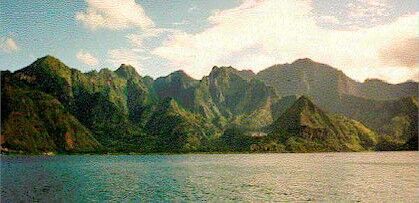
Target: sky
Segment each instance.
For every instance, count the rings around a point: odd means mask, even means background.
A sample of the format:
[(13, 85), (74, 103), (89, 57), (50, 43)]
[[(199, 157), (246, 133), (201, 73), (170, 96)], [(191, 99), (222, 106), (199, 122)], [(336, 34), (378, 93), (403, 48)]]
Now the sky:
[(240, 70), (247, 69), (257, 72), (275, 64), (290, 63), (300, 58), (310, 58), (315, 61), (328, 64), (342, 71), (350, 77), (360, 82), (370, 78), (378, 78), (395, 84), (409, 80), (419, 81), (419, 14), (416, 0), (262, 0), (89, 0), (61, 1), (45, 0), (29, 1), (1, 0), (0, 5), (0, 69), (13, 71), (23, 68), (37, 59), (46, 55), (55, 56), (69, 66), (85, 72), (107, 68), (115, 70), (123, 63), (133, 65), (141, 75), (148, 75), (156, 78), (180, 69), (197, 79), (209, 74), (213, 66), (232, 66)]

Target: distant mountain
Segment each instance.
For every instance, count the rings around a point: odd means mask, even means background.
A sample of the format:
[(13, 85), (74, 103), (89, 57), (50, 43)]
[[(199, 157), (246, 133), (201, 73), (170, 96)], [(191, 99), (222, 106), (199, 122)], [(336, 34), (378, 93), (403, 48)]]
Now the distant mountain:
[[(394, 134), (404, 134), (405, 139), (400, 142), (405, 142), (410, 137), (417, 137), (413, 130), (400, 130), (406, 128), (417, 128), (417, 108), (414, 104), (417, 99), (418, 89), (419, 87), (417, 82), (407, 82), (393, 85), (380, 80), (372, 79), (367, 80), (363, 83), (357, 82), (348, 77), (342, 72), (328, 65), (315, 62), (309, 59), (299, 59), (290, 64), (276, 65), (259, 72), (255, 77), (264, 81), (268, 85), (273, 87), (278, 95), (282, 96), (291, 95), (306, 95), (322, 108), (330, 112), (342, 114), (346, 116), (360, 121), (381, 134), (391, 135), (389, 137), (401, 137)], [(395, 123), (396, 117), (403, 118), (404, 122)], [(399, 129), (397, 133), (393, 130)]]
[(334, 102), (343, 94), (375, 100), (391, 100), (411, 96), (417, 96), (419, 87), (417, 82), (409, 82), (393, 85), (380, 80), (374, 79), (367, 80), (363, 83), (356, 82), (347, 76), (342, 72), (328, 65), (312, 61), (311, 59), (306, 58), (297, 60), (290, 64), (275, 65), (259, 72), (256, 77), (275, 88), (279, 96), (296, 95), (307, 95), (311, 96), (322, 105)]
[(376, 79), (369, 79), (362, 83), (358, 83), (358, 90), (359, 94), (354, 95), (357, 96), (377, 100), (391, 100), (400, 98), (405, 97), (414, 96), (418, 96), (418, 89), (419, 87), (417, 82), (410, 81), (398, 84), (389, 84), (384, 81)]
[(373, 146), (377, 143), (378, 138), (376, 134), (360, 123), (342, 116), (330, 116), (311, 102), (307, 97), (302, 96), (288, 109), (273, 123), (272, 130), (270, 134), (271, 139), (276, 139), (286, 147), (287, 151), (298, 152), (323, 151), (354, 151), (371, 150)]
[(348, 97), (355, 98), (359, 98), (351, 101), (368, 99), (374, 102), (400, 99), (403, 97), (417, 96), (419, 86), (417, 82), (408, 82), (394, 85), (378, 80), (367, 80), (363, 83), (357, 82), (348, 77), (342, 72), (328, 65), (315, 62), (309, 59), (299, 59), (290, 64), (275, 65), (259, 72), (256, 77), (275, 89), (276, 93), (280, 96), (299, 95), (307, 95), (317, 104), (322, 108), (331, 112), (342, 113), (347, 116), (352, 117), (351, 113), (347, 113), (352, 110), (347, 109), (347, 105), (356, 105), (358, 103), (348, 104)]
[(21, 150), (27, 152), (83, 152), (87, 151), (104, 152), (179, 152), (202, 151), (331, 151), (396, 150), (417, 149), (418, 104), (417, 99), (417, 83), (412, 82), (394, 85), (380, 81), (370, 80), (363, 83), (355, 82), (339, 71), (327, 65), (314, 62), (309, 59), (300, 59), (291, 64), (277, 65), (255, 74), (250, 71), (239, 71), (231, 67), (213, 67), (211, 73), (200, 80), (195, 80), (182, 71), (177, 71), (169, 75), (155, 80), (147, 76), (140, 76), (132, 66), (123, 64), (114, 71), (106, 69), (84, 73), (67, 66), (53, 56), (45, 56), (17, 72), (2, 71), (2, 95), (1, 146), (10, 150)]

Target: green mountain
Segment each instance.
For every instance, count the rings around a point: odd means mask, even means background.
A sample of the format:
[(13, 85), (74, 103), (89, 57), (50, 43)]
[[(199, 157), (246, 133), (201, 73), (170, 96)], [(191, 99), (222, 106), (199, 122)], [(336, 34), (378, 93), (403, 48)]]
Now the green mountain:
[(152, 146), (148, 151), (163, 152), (186, 152), (204, 150), (204, 143), (208, 143), (208, 140), (220, 133), (213, 125), (201, 116), (191, 113), (180, 107), (174, 99), (168, 98), (160, 102), (157, 106), (146, 126), (148, 134), (147, 141), (145, 142), (150, 142), (147, 146)]
[[(201, 115), (205, 118), (208, 118), (212, 123), (221, 128), (230, 123), (234, 123), (240, 125), (246, 125), (252, 128), (259, 128), (268, 125), (272, 122), (271, 107), (277, 98), (272, 89), (259, 80), (253, 78), (252, 72), (246, 71), (239, 71), (231, 67), (214, 67), (209, 76), (204, 77), (202, 80), (195, 80), (182, 71), (176, 71), (168, 76), (159, 78), (155, 81), (153, 86), (154, 90), (160, 99), (171, 98), (175, 99), (182, 107), (190, 111)], [(261, 119), (250, 119), (257, 117)]]
[(2, 95), (1, 146), (10, 150), (21, 150), (25, 152), (83, 152), (87, 151), (114, 152), (183, 152), (206, 151), (350, 151), (373, 150), (417, 150), (418, 100), (413, 95), (417, 93), (417, 83), (410, 82), (394, 85), (375, 80), (369, 80), (363, 83), (356, 82), (330, 66), (305, 59), (298, 60), (291, 64), (277, 65), (255, 74), (248, 70), (240, 71), (230, 67), (213, 67), (211, 73), (200, 80), (195, 80), (182, 71), (177, 71), (167, 76), (156, 79), (140, 76), (132, 66), (123, 64), (114, 71), (106, 69), (84, 73), (67, 66), (53, 56), (45, 56), (17, 72), (2, 71)]
[[(376, 130), (381, 135), (383, 135), (385, 146), (381, 146), (380, 150), (384, 150), (407, 149), (414, 150), (418, 148), (417, 142), (412, 141), (418, 137), (418, 101), (417, 97), (406, 97), (395, 100), (383, 101), (376, 101), (350, 96), (345, 96), (342, 101), (346, 108), (342, 109), (342, 113), (357, 120), (361, 121), (371, 128)], [(406, 145), (404, 144), (410, 140), (412, 140), (410, 144)]]
[(266, 103), (269, 97), (275, 97), (270, 88), (266, 86), (263, 82), (255, 79), (249, 79), (242, 76), (241, 72), (231, 67), (214, 67), (209, 76), (202, 80), (208, 80), (210, 93), (214, 102), (226, 117), (231, 117), (238, 114), (246, 113), (250, 113)]
[(177, 71), (165, 77), (161, 77), (156, 80), (153, 85), (154, 90), (160, 99), (172, 98), (176, 100), (182, 107), (187, 109), (190, 111), (201, 114), (207, 118), (212, 118), (219, 117), (220, 113), (217, 107), (213, 104), (207, 88), (205, 84), (203, 84), (199, 81), (192, 78), (182, 71)]
[(287, 151), (298, 152), (327, 151), (355, 151), (370, 150), (377, 142), (378, 137), (375, 133), (360, 123), (342, 116), (331, 116), (316, 106), (306, 96), (302, 96), (273, 123), (272, 131), (269, 135), (270, 139), (275, 139), (279, 142), (285, 145)]
[[(367, 80), (363, 83), (356, 82), (348, 77), (342, 72), (328, 65), (315, 62), (309, 59), (300, 59), (290, 64), (276, 65), (261, 71), (255, 76), (274, 88), (277, 94), (281, 96), (292, 95), (307, 95), (317, 104), (322, 108), (330, 112), (341, 114), (347, 117), (360, 121), (369, 127), (382, 135), (387, 135), (394, 142), (399, 143), (394, 145), (400, 145), (410, 139), (417, 137), (417, 130), (413, 131), (417, 126), (417, 97), (419, 84), (416, 82), (407, 82), (393, 85), (380, 80), (372, 79)], [(408, 149), (417, 149), (416, 145), (409, 145)]]
[(2, 72), (2, 86), (1, 90), (2, 102), (2, 131), (1, 133), (2, 147), (13, 150), (29, 152), (46, 152), (50, 151), (69, 152), (93, 152), (101, 149), (101, 145), (93, 136), (90, 130), (81, 124), (74, 116), (70, 114), (60, 102), (55, 98), (42, 92), (35, 90), (29, 90), (16, 87), (9, 83), (11, 74), (8, 72)]
[(139, 150), (138, 145), (142, 136), (144, 131), (142, 128), (146, 123), (140, 117), (146, 117), (151, 110), (148, 104), (152, 104), (153, 100), (148, 91), (149, 90), (133, 67), (123, 65), (114, 72), (107, 69), (103, 69), (99, 72), (82, 73), (75, 69), (71, 69), (54, 57), (47, 56), (39, 59), (27, 67), (12, 74), (11, 79), (12, 83), (24, 88), (32, 90), (41, 91), (56, 98), (62, 103), (66, 110), (70, 113), (84, 125), (89, 127), (94, 136), (106, 149), (112, 150)]

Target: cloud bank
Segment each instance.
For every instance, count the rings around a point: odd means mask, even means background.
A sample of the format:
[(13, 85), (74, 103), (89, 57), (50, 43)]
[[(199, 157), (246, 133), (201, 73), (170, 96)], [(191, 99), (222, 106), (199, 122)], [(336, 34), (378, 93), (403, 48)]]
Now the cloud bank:
[(76, 19), (82, 22), (88, 27), (93, 30), (103, 28), (114, 30), (122, 30), (128, 28), (134, 27), (146, 30), (154, 27), (153, 21), (146, 15), (144, 10), (142, 6), (138, 4), (133, 0), (86, 0), (88, 7), (86, 11), (78, 12), (76, 14)]
[[(292, 62), (296, 59), (308, 57), (316, 61), (326, 63), (342, 70), (351, 77), (361, 81), (374, 76), (392, 82), (400, 82), (410, 79), (417, 79), (419, 72), (417, 66), (412, 68), (408, 64), (402, 63), (394, 64), (382, 59), (382, 50), (392, 45), (404, 42), (404, 39), (418, 38), (417, 21), (419, 13), (399, 17), (396, 21), (383, 25), (346, 31), (326, 29), (319, 26), (313, 13), (312, 1), (296, 0), (283, 1), (277, 0), (247, 0), (235, 8), (216, 12), (208, 18), (211, 26), (201, 32), (193, 34), (182, 32), (175, 32), (158, 47), (152, 50), (153, 54), (166, 60), (176, 68), (183, 69), (194, 77), (199, 78), (208, 73), (213, 65), (231, 65), (239, 68), (257, 71), (278, 63)], [(352, 15), (363, 16), (369, 12), (359, 7), (352, 6), (359, 13), (353, 12)], [(371, 1), (368, 5), (375, 5), (378, 11), (383, 12), (384, 5)], [(399, 56), (393, 52), (393, 58)], [(334, 20), (329, 17), (329, 21)]]

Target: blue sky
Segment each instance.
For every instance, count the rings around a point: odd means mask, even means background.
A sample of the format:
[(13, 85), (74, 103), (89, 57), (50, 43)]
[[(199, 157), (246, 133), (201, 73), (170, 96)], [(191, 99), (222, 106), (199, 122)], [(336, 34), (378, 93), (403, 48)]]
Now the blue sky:
[(68, 1), (41, 0), (37, 1), (22, 1), (2, 0), (0, 4), (0, 68), (14, 71), (28, 65), (38, 58), (49, 54), (55, 56), (71, 67), (84, 71), (97, 70), (104, 68), (116, 69), (122, 62), (134, 65), (141, 75), (162, 76), (178, 69), (183, 69), (192, 76), (198, 79), (209, 72), (214, 65), (231, 65), (239, 69), (250, 69), (256, 72), (273, 64), (291, 62), (296, 59), (306, 57), (332, 65), (357, 80), (362, 81), (368, 78), (379, 78), (394, 83), (410, 80), (418, 80), (419, 74), (417, 63), (418, 33), (416, 27), (418, 19), (416, 0), (399, 1), (393, 0), (346, 0), (342, 1), (322, 0), (265, 0), (238, 0), (186, 1), (116, 0), (102, 1), (98, 0)]

